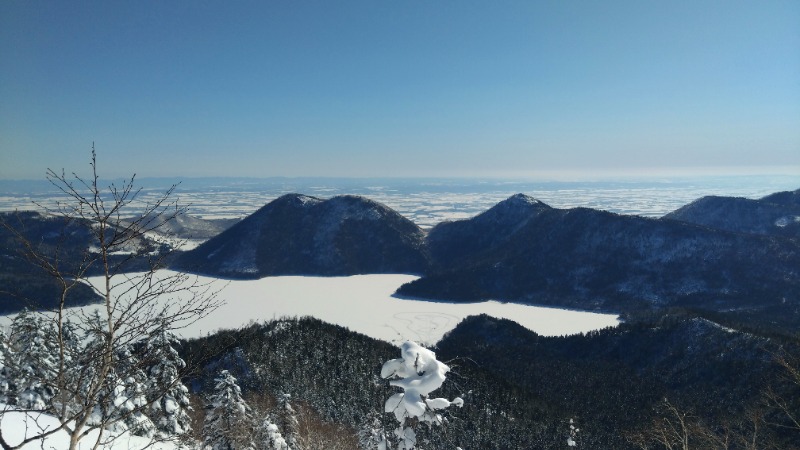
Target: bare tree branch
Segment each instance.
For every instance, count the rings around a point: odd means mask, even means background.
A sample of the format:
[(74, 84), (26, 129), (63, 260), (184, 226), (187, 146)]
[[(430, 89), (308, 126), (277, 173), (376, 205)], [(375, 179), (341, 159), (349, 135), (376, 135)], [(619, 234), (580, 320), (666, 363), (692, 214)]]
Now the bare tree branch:
[[(29, 435), (21, 443), (9, 443), (0, 428), (0, 447), (13, 450), (63, 430), (70, 435), (70, 450), (93, 431), (99, 431), (92, 448), (107, 444), (116, 437), (106, 432), (115, 423), (133, 414), (141, 413), (158, 399), (150, 398), (147, 403), (119, 416), (97, 406), (109, 402), (112, 375), (123, 379), (153, 363), (155, 356), (143, 355), (136, 364), (124, 370), (118, 355), (162, 328), (178, 330), (204, 317), (220, 306), (217, 287), (184, 273), (160, 271), (168, 254), (163, 246), (155, 249), (150, 236), (188, 210), (174, 199), (177, 185), (173, 185), (153, 201), (147, 202), (129, 217), (123, 216), (135, 205), (142, 190), (135, 186), (135, 175), (118, 186), (113, 183), (103, 189), (100, 184), (96, 153), (93, 144), (90, 163), (91, 172), (88, 178), (48, 169), (46, 178), (65, 198), (56, 202), (54, 208), (42, 208), (47, 215), (63, 218), (65, 226), (84, 226), (92, 241), (77, 262), (63, 265), (61, 245), (48, 251), (26, 237), (25, 233), (3, 220), (2, 225), (13, 234), (27, 260), (56, 280), (61, 290), (58, 305), (48, 316), (55, 326), (57, 339), (57, 374), (46, 382), (53, 385), (56, 393), (52, 405), (43, 411), (21, 411), (53, 414), (60, 424), (54, 429), (29, 430)], [(99, 323), (80, 309), (68, 309), (66, 303), (67, 294), (81, 283), (86, 283), (103, 299)], [(64, 337), (69, 326), (101, 337), (100, 344), (90, 355), (80, 355), (84, 366), (76, 367)], [(165, 393), (180, 382), (180, 377), (161, 387)], [(94, 282), (89, 282), (90, 275), (100, 273)], [(0, 411), (0, 422), (9, 411)]]

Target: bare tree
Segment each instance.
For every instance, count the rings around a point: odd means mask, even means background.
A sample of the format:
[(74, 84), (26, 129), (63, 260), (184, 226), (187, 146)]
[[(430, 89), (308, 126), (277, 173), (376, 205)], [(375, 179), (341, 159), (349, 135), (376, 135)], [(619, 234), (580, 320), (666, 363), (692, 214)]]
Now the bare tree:
[(690, 450), (690, 438), (692, 435), (692, 425), (695, 421), (694, 417), (680, 410), (665, 398), (662, 407), (664, 408), (663, 416), (656, 419), (650, 427), (639, 432), (628, 436), (630, 442), (644, 450), (655, 448), (664, 448), (670, 450)]
[[(788, 397), (771, 386), (769, 386), (764, 394), (767, 405), (780, 412), (781, 421), (772, 421), (770, 425), (796, 433), (800, 433), (800, 401), (795, 397)], [(793, 386), (796, 392), (800, 387), (800, 357), (790, 355), (785, 352), (775, 355), (774, 359), (782, 370), (783, 380), (788, 386)]]
[(627, 435), (628, 441), (633, 445), (644, 450), (654, 449), (683, 450), (703, 449), (708, 450), (727, 450), (731, 449), (754, 450), (763, 450), (777, 448), (770, 435), (764, 431), (762, 426), (765, 422), (765, 409), (757, 407), (749, 407), (734, 422), (726, 421), (716, 424), (708, 424), (695, 415), (681, 409), (665, 398), (661, 407), (659, 417), (655, 418), (650, 426)]
[[(185, 273), (163, 271), (168, 251), (153, 248), (149, 236), (165, 224), (186, 212), (186, 207), (179, 206), (174, 197), (176, 184), (150, 203), (139, 201), (141, 190), (134, 185), (135, 175), (118, 185), (112, 183), (104, 189), (98, 175), (96, 153), (93, 144), (91, 156), (91, 176), (87, 178), (48, 169), (46, 178), (66, 197), (52, 208), (44, 208), (47, 214), (64, 218), (65, 223), (77, 223), (87, 228), (92, 244), (77, 258), (72, 254), (68, 265), (58, 250), (46, 252), (7, 222), (2, 224), (16, 236), (27, 259), (58, 281), (61, 293), (58, 306), (45, 316), (55, 324), (56, 368), (53, 378), (39, 381), (53, 387), (55, 395), (47, 407), (22, 410), (36, 424), (38, 415), (49, 414), (58, 418), (59, 427), (29, 429), (26, 438), (20, 442), (8, 442), (0, 427), (0, 446), (5, 449), (16, 449), (59, 432), (68, 432), (71, 450), (92, 431), (97, 431), (92, 447), (97, 448), (115, 437), (107, 431), (122, 421), (142, 413), (153, 403), (158, 401), (157, 394), (124, 410), (110, 406), (123, 383), (153, 364), (156, 356), (140, 353), (133, 364), (124, 358), (146, 337), (164, 331), (164, 327), (174, 330), (182, 328), (207, 315), (221, 304), (213, 286)], [(102, 299), (98, 314), (93, 316), (78, 308), (66, 309), (67, 294), (79, 284), (87, 282)], [(77, 356), (68, 339), (72, 328), (94, 336), (91, 350)], [(180, 383), (180, 375), (159, 387), (165, 394)], [(1, 422), (8, 409), (0, 412)]]

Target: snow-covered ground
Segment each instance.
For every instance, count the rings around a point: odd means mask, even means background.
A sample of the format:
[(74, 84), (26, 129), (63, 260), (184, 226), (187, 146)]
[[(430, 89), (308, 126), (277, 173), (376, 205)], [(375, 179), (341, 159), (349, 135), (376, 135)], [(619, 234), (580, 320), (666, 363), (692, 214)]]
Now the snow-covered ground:
[[(14, 446), (20, 443), (28, 436), (34, 436), (58, 427), (58, 421), (53, 417), (41, 414), (26, 413), (15, 411), (10, 407), (0, 403), (0, 424), (4, 438), (8, 444)], [(154, 442), (149, 439), (126, 434), (116, 435), (111, 435), (106, 432), (101, 438), (100, 448), (107, 450), (119, 450), (142, 449), (146, 448), (156, 450), (173, 450), (179, 447), (172, 442)], [(69, 436), (65, 431), (61, 430), (43, 439), (33, 441), (25, 445), (23, 449), (69, 449)], [(97, 440), (99, 431), (94, 430), (80, 440), (78, 445), (78, 449), (92, 449)]]
[[(614, 315), (503, 303), (493, 301), (467, 304), (423, 301), (396, 298), (391, 295), (402, 284), (417, 278), (409, 275), (360, 275), (345, 277), (313, 277), (295, 276), (271, 277), (258, 280), (216, 281), (211, 278), (200, 277), (201, 282), (214, 281), (220, 290), (220, 297), (226, 303), (209, 316), (181, 330), (180, 334), (186, 338), (203, 336), (220, 329), (241, 327), (252, 321), (260, 321), (287, 316), (313, 316), (325, 321), (343, 326), (369, 336), (398, 344), (410, 340), (430, 345), (441, 339), (446, 332), (452, 329), (465, 317), (485, 313), (495, 317), (508, 318), (542, 335), (568, 335), (618, 325), (618, 316)], [(92, 279), (91, 282), (99, 283), (101, 279)], [(172, 273), (164, 270), (163, 275)]]

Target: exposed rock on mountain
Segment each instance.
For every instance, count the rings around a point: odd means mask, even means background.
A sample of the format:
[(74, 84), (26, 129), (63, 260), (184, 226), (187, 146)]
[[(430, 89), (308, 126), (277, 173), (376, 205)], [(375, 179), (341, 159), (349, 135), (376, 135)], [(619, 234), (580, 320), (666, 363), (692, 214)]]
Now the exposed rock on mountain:
[(233, 278), (255, 278), (273, 275), (344, 275), (374, 273), (423, 273), (429, 264), (422, 230), (412, 222), (382, 204), (358, 196), (339, 196), (326, 200), (298, 194), (288, 194), (273, 201), (219, 235), (181, 256), (175, 265), (180, 268), (200, 273)]
[(776, 193), (759, 200), (729, 197), (707, 196), (690, 203), (664, 216), (664, 219), (677, 220), (719, 229), (737, 232), (800, 238), (800, 191)]
[(480, 225), (478, 217), (439, 228), (434, 255), (462, 255), (457, 264), (402, 286), (398, 291), (398, 295), (461, 301), (492, 299), (616, 311), (633, 311), (655, 307), (680, 306), (753, 313), (784, 311), (783, 320), (800, 324), (800, 246), (794, 241), (775, 237), (731, 233), (676, 221), (650, 219), (583, 208), (562, 210), (542, 206), (528, 207), (509, 200), (500, 210), (509, 220), (499, 219), (490, 223), (515, 223), (519, 226), (505, 226), (506, 233), (492, 237), (494, 245), (483, 246), (484, 252), (464, 253), (455, 247), (465, 244), (459, 235), (447, 236), (447, 230), (470, 229), (475, 236), (497, 233), (498, 227)]

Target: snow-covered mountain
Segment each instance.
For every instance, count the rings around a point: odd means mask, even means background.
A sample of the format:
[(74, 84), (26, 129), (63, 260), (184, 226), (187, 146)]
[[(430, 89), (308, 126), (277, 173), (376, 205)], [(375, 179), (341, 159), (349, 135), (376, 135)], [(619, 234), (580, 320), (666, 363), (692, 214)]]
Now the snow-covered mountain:
[(525, 194), (516, 194), (469, 220), (446, 221), (439, 224), (430, 230), (426, 240), (436, 267), (445, 269), (459, 263), (465, 258), (473, 258), (496, 248), (503, 243), (529, 221), (542, 212), (553, 208)]
[(148, 216), (143, 219), (144, 223), (160, 224), (155, 233), (165, 236), (169, 236), (182, 239), (199, 240), (205, 240), (217, 235), (236, 223), (239, 219), (205, 219), (186, 214), (182, 214), (161, 223), (159, 218)]
[(719, 229), (737, 232), (800, 238), (800, 190), (792, 192), (785, 192), (773, 194), (758, 200), (734, 197), (706, 196), (690, 203), (664, 216), (665, 219), (677, 220)]
[(298, 194), (288, 194), (271, 202), (229, 229), (180, 257), (174, 267), (211, 275), (238, 278), (256, 278), (272, 275), (345, 275), (375, 273), (423, 273), (429, 265), (429, 259), (424, 243), (424, 233), (417, 225), (382, 204), (357, 196), (338, 196), (327, 200)]
[(778, 192), (765, 196), (761, 200), (768, 203), (777, 204), (787, 206), (800, 206), (800, 189), (793, 191), (786, 191)]
[[(728, 232), (672, 220), (662, 220), (620, 215), (586, 208), (556, 209), (516, 195), (484, 214), (464, 221), (444, 224), (431, 232), (432, 255), (451, 264), (399, 288), (398, 293), (405, 296), (466, 301), (493, 299), (591, 309), (596, 308), (627, 312), (674, 306), (763, 315), (791, 326), (800, 324), (800, 275), (800, 246), (796, 241), (777, 237)], [(461, 247), (470, 245), (463, 237), (491, 235), (491, 242), (466, 255)]]

